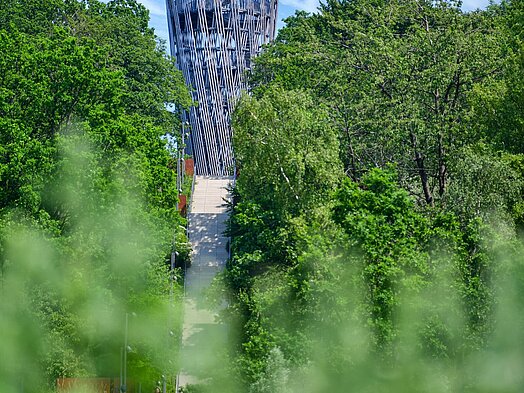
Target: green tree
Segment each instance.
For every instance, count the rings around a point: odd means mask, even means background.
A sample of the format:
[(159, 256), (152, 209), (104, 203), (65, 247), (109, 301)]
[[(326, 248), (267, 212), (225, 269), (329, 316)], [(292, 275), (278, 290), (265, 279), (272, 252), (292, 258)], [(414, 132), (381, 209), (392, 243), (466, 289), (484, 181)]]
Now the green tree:
[(357, 249), (352, 252), (361, 253), (364, 260), (363, 275), (367, 288), (369, 318), (376, 335), (377, 346), (385, 350), (395, 335), (394, 314), (401, 282), (405, 280), (410, 282), (425, 281), (430, 272), (428, 248), (431, 236), (431, 226), (427, 218), (415, 211), (415, 206), (408, 196), (407, 192), (398, 187), (396, 183), (396, 175), (394, 171), (373, 170), (364, 176), (360, 185), (348, 180), (337, 192), (337, 204), (334, 209), (334, 220), (342, 226), (347, 234), (350, 243), (349, 250)]
[(241, 174), (237, 186), (241, 195), (251, 201), (257, 201), (261, 206), (274, 212), (277, 216), (286, 214), (295, 215), (321, 202), (327, 194), (336, 184), (341, 175), (341, 166), (337, 157), (338, 143), (336, 136), (331, 127), (325, 108), (315, 104), (310, 96), (303, 92), (297, 91), (288, 92), (277, 88), (269, 91), (261, 100), (245, 96), (236, 108), (233, 121), (235, 153)]
[(451, 3), (443, 2), (436, 3), (408, 1), (373, 2), (363, 1), (329, 1), (321, 7), (321, 14), (312, 16), (297, 15), (281, 33), (282, 37), (260, 57), (253, 81), (261, 95), (264, 91), (263, 84), (277, 84), (287, 89), (298, 87), (308, 89), (328, 107), (340, 139), (340, 154), (347, 172), (355, 179), (371, 167), (396, 163), (403, 183), (430, 205), (445, 194), (448, 181), (449, 164), (456, 150), (470, 141), (467, 123), (470, 111), (467, 95), (476, 83), (500, 70), (500, 47), (497, 43), (499, 36), (491, 18), (485, 13), (463, 13)]
[(483, 138), (486, 142), (492, 144), (498, 149), (519, 154), (524, 154), (524, 147), (522, 143), (523, 128), (524, 120), (522, 116), (522, 106), (524, 102), (524, 81), (522, 76), (524, 69), (524, 38), (522, 32), (522, 26), (524, 22), (524, 10), (521, 2), (517, 1), (502, 2), (499, 8), (495, 8), (499, 25), (506, 39), (499, 44), (506, 51), (501, 75), (489, 79), (482, 84), (478, 85), (472, 95), (472, 99), (475, 110), (475, 126), (478, 130), (479, 138)]
[[(2, 352), (13, 359), (12, 367), (0, 367), (0, 390), (10, 392), (23, 383), (25, 391), (41, 391), (45, 380), (52, 385), (58, 376), (117, 375), (124, 317), (130, 309), (140, 314), (130, 335), (136, 352), (129, 355), (130, 370), (151, 380), (167, 370), (165, 365), (175, 348), (167, 342), (169, 329), (179, 336), (177, 318), (167, 321), (166, 317), (177, 310), (166, 310), (171, 284), (168, 270), (170, 253), (175, 246), (183, 255), (188, 255), (185, 236), (178, 228), (185, 223), (175, 210), (177, 193), (172, 162), (162, 137), (177, 128), (179, 117), (166, 109), (166, 105), (188, 107), (191, 99), (182, 78), (148, 26), (148, 11), (136, 1), (114, 1), (107, 4), (98, 1), (52, 0), (42, 2), (7, 0), (0, 10), (0, 48), (5, 55), (0, 61), (0, 267), (0, 307), (4, 317), (0, 323)], [(26, 332), (23, 343), (14, 336), (21, 330)], [(10, 303), (11, 295), (19, 299), (14, 310)]]

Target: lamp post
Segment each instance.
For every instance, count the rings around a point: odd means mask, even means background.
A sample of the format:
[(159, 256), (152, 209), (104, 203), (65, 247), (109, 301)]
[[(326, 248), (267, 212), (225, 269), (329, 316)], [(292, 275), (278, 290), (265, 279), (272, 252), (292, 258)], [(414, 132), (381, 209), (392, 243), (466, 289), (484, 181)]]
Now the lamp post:
[[(126, 312), (125, 317), (124, 343), (124, 346), (121, 352), (121, 360), (123, 357), (123, 374), (122, 371), (122, 364), (121, 367), (121, 380), (120, 378), (121, 384), (120, 389), (121, 393), (125, 393), (127, 390), (127, 352), (131, 349), (128, 345), (128, 334), (129, 314), (130, 313)], [(130, 315), (137, 316), (133, 311)]]
[(123, 392), (124, 392), (123, 381), (123, 357), (124, 349), (122, 346), (120, 349), (120, 376), (119, 380), (120, 384), (120, 391)]
[(128, 342), (128, 317), (129, 315), (126, 311), (125, 320), (125, 324), (124, 345), (124, 361), (123, 382), (123, 392), (126, 392), (127, 388), (127, 362)]

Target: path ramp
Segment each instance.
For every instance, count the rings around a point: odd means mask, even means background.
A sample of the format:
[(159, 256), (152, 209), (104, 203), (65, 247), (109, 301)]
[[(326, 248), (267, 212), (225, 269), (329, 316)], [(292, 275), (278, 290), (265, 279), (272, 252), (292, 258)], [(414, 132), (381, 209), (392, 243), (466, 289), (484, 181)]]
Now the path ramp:
[(206, 293), (215, 275), (224, 269), (229, 255), (227, 250), (228, 240), (224, 235), (228, 216), (225, 200), (229, 200), (230, 196), (228, 192), (233, 181), (233, 177), (220, 177), (196, 176), (188, 219), (189, 223), (188, 229), (189, 239), (193, 249), (191, 266), (187, 268), (185, 279), (184, 317), (181, 356), (180, 360), (181, 368), (177, 381), (178, 387), (206, 382), (213, 377), (213, 372), (220, 372), (223, 365), (223, 359), (221, 355), (225, 353), (225, 347), (227, 339), (227, 331), (225, 326), (217, 321), (218, 309), (213, 309), (206, 300)]

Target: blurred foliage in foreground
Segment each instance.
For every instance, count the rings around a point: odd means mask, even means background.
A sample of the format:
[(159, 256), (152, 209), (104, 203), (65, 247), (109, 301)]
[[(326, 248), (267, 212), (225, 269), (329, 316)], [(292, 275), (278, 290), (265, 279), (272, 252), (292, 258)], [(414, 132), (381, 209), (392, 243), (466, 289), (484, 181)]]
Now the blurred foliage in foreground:
[(483, 11), (463, 13), (456, 1), (375, 0), (325, 0), (317, 14), (296, 13), (259, 58), (250, 79), (253, 95), (241, 98), (233, 117), (235, 151), (240, 175), (236, 185), (230, 227), (233, 254), (224, 277), (230, 304), (223, 317), (233, 325), (232, 375), (250, 392), (520, 392), (524, 386), (522, 298), (524, 287), (523, 242), (524, 161), (522, 116), (524, 51), (522, 36), (524, 20), (523, 1), (504, 1)]
[(180, 288), (170, 281), (168, 258), (172, 245), (173, 228), (168, 223), (147, 212), (142, 201), (126, 191), (128, 182), (134, 182), (133, 174), (128, 172), (109, 178), (101, 175), (97, 154), (86, 144), (83, 135), (70, 135), (64, 138), (60, 179), (50, 186), (44, 200), (49, 198), (68, 213), (67, 225), (57, 237), (58, 228), (43, 227), (42, 223), (18, 210), (13, 210), (4, 214), (1, 225), (2, 253), (1, 257), (0, 348), (5, 361), (0, 368), (0, 391), (5, 392), (40, 392), (46, 384), (53, 385), (57, 377), (119, 377), (121, 370), (121, 351), (124, 346), (126, 313), (128, 317), (128, 378), (149, 387), (164, 374), (176, 372), (176, 351), (180, 334)]
[(178, 298), (178, 290), (169, 286), (169, 258), (175, 247), (181, 257), (189, 255), (184, 232), (178, 227), (185, 224), (176, 211), (177, 198), (175, 164), (166, 147), (163, 137), (178, 128), (180, 120), (177, 114), (167, 111), (166, 106), (182, 108), (190, 105), (190, 98), (182, 77), (148, 25), (149, 16), (146, 8), (134, 0), (97, 1), (55, 0), (5, 0), (0, 8), (0, 206), (0, 392), (40, 392), (58, 377), (100, 376), (119, 377), (126, 313), (129, 317), (128, 376), (149, 390), (162, 373), (169, 376), (176, 371), (173, 348), (179, 334), (176, 310), (167, 311), (171, 293)]

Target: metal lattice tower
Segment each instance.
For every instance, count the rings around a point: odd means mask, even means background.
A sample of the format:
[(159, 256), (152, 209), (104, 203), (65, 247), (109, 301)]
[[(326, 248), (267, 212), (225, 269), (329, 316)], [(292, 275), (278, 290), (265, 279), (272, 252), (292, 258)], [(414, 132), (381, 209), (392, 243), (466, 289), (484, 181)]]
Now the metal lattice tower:
[(184, 123), (188, 121), (191, 127), (190, 148), (195, 159), (196, 173), (200, 175), (223, 176), (232, 173), (234, 162), (232, 148), (232, 133), (230, 123), (230, 117), (235, 99), (247, 87), (244, 79), (246, 72), (252, 68), (252, 60), (260, 51), (262, 46), (272, 40), (275, 34), (278, 0), (166, 0), (171, 49), (171, 53), (177, 60), (178, 67), (183, 73), (186, 82), (193, 90), (193, 99), (199, 104), (185, 114)]

